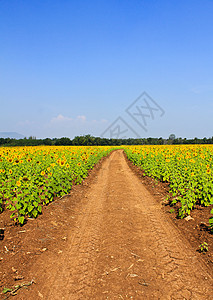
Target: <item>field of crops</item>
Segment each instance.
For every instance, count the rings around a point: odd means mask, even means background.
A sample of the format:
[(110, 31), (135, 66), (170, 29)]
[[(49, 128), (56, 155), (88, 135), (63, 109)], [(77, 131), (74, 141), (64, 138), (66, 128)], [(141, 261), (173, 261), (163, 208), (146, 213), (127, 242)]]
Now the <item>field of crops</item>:
[[(27, 217), (35, 217), (42, 212), (42, 206), (48, 204), (56, 198), (69, 193), (73, 184), (79, 184), (88, 175), (88, 171), (103, 157), (107, 155), (114, 149), (120, 147), (82, 146), (42, 146), (38, 147), (16, 147), (0, 148), (0, 212), (4, 209), (9, 209), (12, 213), (11, 218), (16, 222), (23, 224)], [(179, 216), (182, 218), (189, 214), (196, 204), (207, 206), (213, 204), (213, 167), (212, 163), (213, 155), (213, 145), (201, 145), (173, 146), (126, 146), (122, 147), (127, 155), (128, 159), (143, 170), (145, 175), (150, 176), (157, 180), (169, 183), (170, 188), (171, 204), (174, 205), (178, 202), (180, 202)]]
[(178, 145), (176, 146), (166, 145), (164, 146), (130, 146), (124, 148), (128, 158), (136, 165), (143, 169), (145, 174), (154, 178), (154, 179), (169, 183), (171, 196), (173, 204), (180, 202), (181, 206), (179, 210), (179, 216), (182, 218), (189, 214), (196, 204), (207, 206), (213, 204), (213, 166), (212, 162), (213, 156), (213, 145)]
[(51, 147), (45, 146), (35, 147), (0, 148), (0, 212), (4, 209), (9, 209), (12, 213), (11, 217), (16, 222), (23, 224), (26, 217), (35, 217), (42, 212), (42, 206), (46, 205), (56, 197), (60, 197), (66, 194), (70, 191), (73, 184), (79, 184), (88, 175), (88, 171), (103, 157), (109, 154), (114, 149), (111, 147), (85, 147), (69, 146), (59, 147), (53, 146)]

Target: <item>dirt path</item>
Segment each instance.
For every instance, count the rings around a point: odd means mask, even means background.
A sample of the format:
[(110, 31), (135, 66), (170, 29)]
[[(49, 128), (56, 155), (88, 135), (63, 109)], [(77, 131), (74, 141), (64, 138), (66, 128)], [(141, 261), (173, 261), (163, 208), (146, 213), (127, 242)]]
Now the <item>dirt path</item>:
[(67, 234), (66, 247), (56, 253), (50, 251), (44, 256), (39, 256), (29, 271), (30, 276), (36, 280), (36, 284), (31, 286), (30, 291), (20, 291), (18, 299), (71, 299), (75, 300), (82, 299), (204, 299), (212, 299), (213, 292), (212, 285), (212, 279), (206, 267), (197, 257), (189, 244), (181, 235), (176, 228), (161, 210), (160, 206), (141, 183), (137, 176), (132, 172), (126, 162), (122, 151), (116, 151), (107, 159), (103, 163), (96, 180), (87, 191), (85, 201), (78, 206), (76, 222), (74, 227), (72, 216), (70, 216), (70, 228)]

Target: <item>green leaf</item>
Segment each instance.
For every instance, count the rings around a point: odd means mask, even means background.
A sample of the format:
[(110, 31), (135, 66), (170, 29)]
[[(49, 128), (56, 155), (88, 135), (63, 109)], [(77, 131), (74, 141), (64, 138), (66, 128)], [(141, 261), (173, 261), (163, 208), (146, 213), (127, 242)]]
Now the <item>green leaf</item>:
[(27, 203), (24, 203), (23, 209), (26, 210), (26, 209), (28, 205)]
[(16, 206), (16, 207), (17, 210), (21, 209), (22, 206), (21, 203), (17, 203)]
[(38, 213), (38, 211), (37, 210), (33, 210), (33, 212), (32, 213), (35, 218), (37, 217)]
[(20, 210), (19, 211), (20, 216), (21, 215), (25, 215), (25, 211), (26, 210), (22, 209)]
[(23, 224), (25, 219), (24, 216), (19, 216), (18, 219), (19, 223)]
[(33, 203), (34, 207), (38, 207), (38, 204), (35, 200)]
[(2, 292), (2, 293), (6, 294), (7, 292), (11, 292), (12, 290), (13, 289), (5, 288), (4, 288)]
[(30, 204), (29, 203), (28, 210), (30, 213), (32, 211), (34, 207)]
[(13, 217), (17, 214), (13, 213), (10, 215), (10, 218), (15, 218)]

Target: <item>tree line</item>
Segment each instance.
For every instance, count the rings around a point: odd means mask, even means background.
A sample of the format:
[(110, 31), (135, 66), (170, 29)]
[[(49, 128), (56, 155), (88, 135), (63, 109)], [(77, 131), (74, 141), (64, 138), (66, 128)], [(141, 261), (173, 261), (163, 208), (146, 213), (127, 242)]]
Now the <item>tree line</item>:
[(103, 146), (136, 145), (163, 145), (194, 144), (213, 144), (213, 137), (209, 138), (205, 137), (201, 139), (195, 137), (194, 139), (176, 138), (174, 134), (171, 134), (168, 139), (162, 138), (163, 137), (157, 138), (151, 138), (153, 137), (146, 138), (142, 138), (112, 139), (108, 138), (96, 137), (89, 135), (77, 136), (72, 139), (66, 137), (58, 138), (54, 138), (36, 139), (36, 137), (32, 137), (22, 139), (6, 138), (0, 138), (0, 146), (38, 146), (45, 145), (54, 146), (52, 145), (61, 146), (66, 146), (70, 145), (77, 146)]

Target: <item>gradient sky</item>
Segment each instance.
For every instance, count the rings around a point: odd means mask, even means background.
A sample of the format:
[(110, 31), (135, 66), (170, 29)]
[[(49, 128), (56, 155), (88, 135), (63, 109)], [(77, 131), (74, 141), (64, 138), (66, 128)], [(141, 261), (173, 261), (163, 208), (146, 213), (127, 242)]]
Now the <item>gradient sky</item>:
[[(15, 131), (27, 136), (33, 135), (38, 138), (66, 136), (72, 138), (77, 135), (91, 134), (98, 137), (119, 115), (142, 137), (168, 137), (172, 132), (178, 137), (213, 137), (213, 4), (213, 0), (182, 0), (178, 1), (168, 0), (75, 0), (0, 0), (0, 132)], [(166, 113), (162, 116), (155, 116), (154, 121), (150, 119), (146, 132), (136, 124), (125, 111), (128, 106), (145, 90)]]

